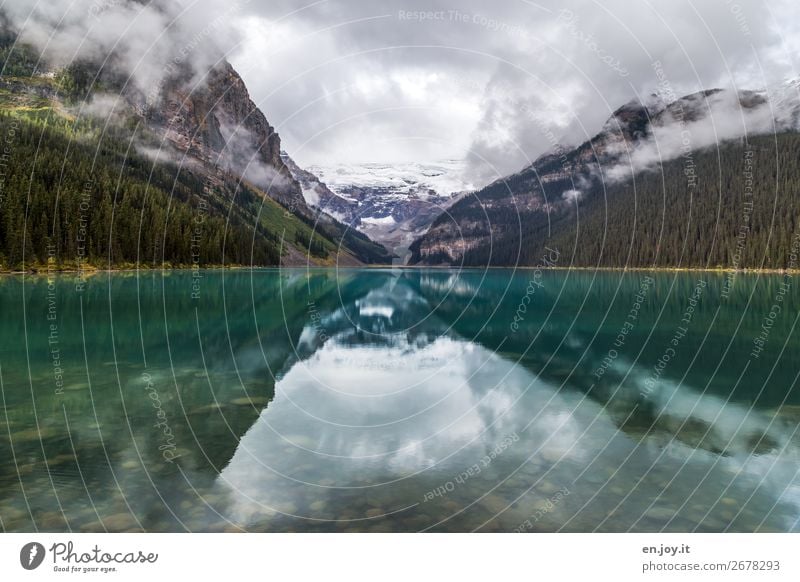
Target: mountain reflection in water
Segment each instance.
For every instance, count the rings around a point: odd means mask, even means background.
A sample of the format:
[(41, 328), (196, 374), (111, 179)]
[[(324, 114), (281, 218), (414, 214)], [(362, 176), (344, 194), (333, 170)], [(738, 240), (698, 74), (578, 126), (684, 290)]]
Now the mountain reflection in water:
[[(200, 301), (191, 299), (189, 273), (98, 276), (79, 294), (68, 277), (57, 281), (60, 343), (66, 389), (54, 390), (43, 279), (6, 278), (0, 285), (2, 305), (28, 307), (3, 328), (1, 356), (4, 402), (0, 515), (5, 530), (292, 531), (786, 531), (798, 529), (800, 510), (797, 397), (793, 387), (800, 364), (786, 355), (797, 352), (791, 315), (777, 321), (761, 357), (749, 356), (778, 278), (739, 277), (733, 295), (721, 298), (722, 276), (707, 275), (685, 334), (673, 342), (700, 276), (689, 274), (656, 274), (643, 297), (643, 274), (546, 272), (532, 295), (529, 271), (268, 270), (205, 273)], [(157, 427), (159, 409), (170, 429), (176, 459), (170, 463), (165, 432)], [(670, 358), (654, 382), (653, 368), (671, 345)], [(637, 318), (627, 317), (638, 303)]]

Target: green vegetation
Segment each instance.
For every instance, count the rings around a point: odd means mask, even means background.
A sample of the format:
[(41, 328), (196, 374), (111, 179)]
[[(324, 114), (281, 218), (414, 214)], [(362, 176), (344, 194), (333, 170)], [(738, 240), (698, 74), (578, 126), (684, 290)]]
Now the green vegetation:
[[(123, 265), (211, 265), (227, 263), (265, 265), (278, 264), (278, 238), (261, 225), (254, 229), (241, 213), (228, 214), (225, 202), (218, 193), (204, 191), (204, 182), (198, 175), (166, 164), (157, 164), (129, 150), (130, 144), (111, 134), (99, 138), (89, 133), (75, 133), (72, 122), (54, 115), (39, 120), (6, 114), (0, 114), (0, 138), (5, 149), (0, 164), (0, 264), (7, 270), (39, 268), (48, 263), (58, 268), (83, 264), (101, 267)], [(239, 194), (246, 203), (255, 204), (256, 194), (243, 189)]]
[(77, 116), (78, 104), (91, 97), (91, 92), (116, 86), (112, 73), (98, 75), (91, 63), (77, 62), (51, 75), (37, 75), (38, 57), (28, 46), (14, 43), (15, 36), (0, 29), (0, 204), (0, 270), (26, 270), (92, 268), (242, 265), (277, 266), (294, 245), (317, 262), (332, 262), (342, 246), (363, 262), (389, 262), (390, 256), (382, 246), (332, 220), (316, 221), (301, 213), (293, 213), (256, 188), (231, 176), (194, 163), (183, 166), (146, 157), (140, 147), (151, 142), (157, 149), (160, 143), (131, 111), (123, 126), (110, 126), (88, 117)]
[(327, 258), (328, 254), (327, 250), (324, 244), (316, 237), (312, 239), (308, 238), (303, 232), (297, 231), (295, 234), (295, 246), (304, 250), (305, 250), (315, 257)]
[(16, 36), (0, 25), (0, 70), (3, 76), (13, 76), (20, 77), (33, 76), (39, 62), (39, 55), (30, 47), (23, 44), (15, 44)]
[[(295, 215), (257, 189), (228, 177), (210, 179), (192, 170), (167, 163), (156, 163), (138, 152), (127, 130), (111, 127), (103, 133), (90, 121), (60, 116), (49, 105), (38, 108), (7, 104), (0, 102), (0, 270), (42, 269), (50, 261), (53, 268), (145, 266), (279, 265), (281, 251), (294, 244), (304, 253), (324, 262), (339, 252), (337, 241), (344, 232), (342, 225), (314, 224), (311, 220)], [(353, 243), (353, 253), (364, 262), (386, 262), (386, 250), (365, 237), (349, 232), (344, 244)]]
[(635, 182), (603, 185), (597, 182), (575, 208), (556, 212), (518, 212), (510, 204), (491, 209), (490, 198), (503, 195), (498, 186), (478, 195), (485, 206), (465, 204), (451, 212), (467, 213), (487, 234), (485, 208), (492, 226), (493, 245), (484, 244), (466, 253), (465, 265), (539, 265), (546, 247), (560, 250), (560, 266), (601, 267), (653, 267), (779, 269), (790, 267), (792, 240), (798, 232), (800, 216), (800, 134), (786, 133), (775, 136), (753, 138), (748, 142), (731, 142), (709, 151), (694, 152), (691, 160), (697, 177), (695, 186), (691, 188), (686, 173), (687, 159), (674, 160), (653, 171), (638, 174)]

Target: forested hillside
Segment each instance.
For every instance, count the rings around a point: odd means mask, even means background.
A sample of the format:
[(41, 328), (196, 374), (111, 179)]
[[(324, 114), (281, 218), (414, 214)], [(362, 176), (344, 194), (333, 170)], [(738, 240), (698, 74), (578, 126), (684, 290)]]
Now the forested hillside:
[(305, 207), (286, 206), (226, 167), (198, 157), (180, 156), (121, 99), (120, 113), (113, 118), (92, 117), (92, 92), (114, 90), (112, 73), (96, 79), (90, 65), (80, 63), (55, 71), (47, 71), (31, 48), (14, 44), (14, 36), (5, 31), (0, 39), (0, 263), (0, 270), (28, 270), (93, 266), (98, 268), (184, 266), (252, 265), (256, 266), (374, 262), (390, 262), (387, 251), (364, 236), (326, 217), (321, 221)]
[[(717, 149), (695, 152), (691, 160), (694, 178), (690, 181), (686, 176), (687, 160), (677, 159), (651, 171), (639, 173), (634, 181), (614, 184), (596, 184), (579, 202), (567, 211), (551, 212), (526, 212), (505, 216), (494, 214), (493, 245), (485, 244), (464, 253), (464, 263), (468, 265), (538, 265), (547, 246), (560, 252), (560, 266), (742, 268), (785, 268), (789, 266), (793, 238), (798, 232), (800, 217), (800, 135), (792, 132), (723, 144)], [(475, 222), (485, 220), (485, 215), (474, 214)]]
[(427, 233), (412, 244), (413, 263), (510, 266), (542, 264), (545, 248), (559, 250), (559, 266), (726, 268), (785, 268), (789, 265), (800, 201), (798, 195), (800, 168), (798, 148), (800, 105), (797, 94), (798, 79), (757, 90), (711, 89), (695, 92), (679, 98), (652, 95), (626, 103), (614, 111), (596, 135), (576, 146), (554, 146), (530, 165), (458, 201), (435, 221)]
[[(0, 229), (0, 261), (6, 269), (16, 270), (45, 264), (51, 255), (59, 265), (68, 266), (82, 260), (97, 266), (128, 264), (160, 265), (162, 261), (186, 265), (192, 264), (194, 255), (201, 264), (278, 264), (280, 256), (278, 238), (263, 227), (258, 227), (258, 237), (241, 213), (234, 214), (226, 228), (224, 201), (211, 193), (204, 196), (204, 183), (198, 176), (163, 165), (157, 165), (131, 152), (123, 141), (105, 135), (102, 140), (91, 139), (90, 135), (72, 135), (70, 122), (48, 115), (37, 121), (4, 114), (0, 115), (0, 134), (12, 140), (5, 160)], [(254, 206), (258, 201), (252, 192), (243, 188), (237, 194), (243, 206)]]

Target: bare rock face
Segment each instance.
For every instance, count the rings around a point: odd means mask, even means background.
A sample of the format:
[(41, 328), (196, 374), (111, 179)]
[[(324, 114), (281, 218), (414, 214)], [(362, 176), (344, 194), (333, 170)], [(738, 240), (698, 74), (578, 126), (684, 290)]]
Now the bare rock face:
[(205, 166), (215, 167), (246, 180), (294, 212), (310, 215), (303, 199), (300, 187), (281, 159), (280, 137), (257, 106), (253, 102), (242, 79), (229, 63), (223, 62), (200, 79), (180, 78), (170, 79), (164, 86), (158, 107), (147, 107), (144, 112), (147, 124), (184, 155), (197, 159)]
[(293, 177), (299, 184), (305, 203), (312, 208), (323, 212), (349, 226), (357, 226), (353, 219), (358, 215), (358, 202), (343, 198), (334, 193), (317, 175), (301, 167), (285, 152), (280, 152), (283, 162)]

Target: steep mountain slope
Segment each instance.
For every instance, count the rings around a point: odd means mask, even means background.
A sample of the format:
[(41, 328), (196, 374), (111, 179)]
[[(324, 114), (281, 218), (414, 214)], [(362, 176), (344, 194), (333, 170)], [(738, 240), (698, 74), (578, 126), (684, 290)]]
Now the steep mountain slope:
[[(558, 249), (564, 266), (605, 266), (780, 267), (789, 263), (786, 244), (794, 230), (794, 218), (800, 209), (795, 172), (799, 164), (790, 155), (794, 148), (798, 107), (797, 86), (790, 83), (767, 92), (708, 90), (665, 103), (651, 96), (645, 103), (631, 102), (616, 111), (597, 136), (573, 149), (553, 150), (519, 173), (498, 181), (457, 203), (412, 245), (412, 262), (425, 264), (510, 265), (535, 265), (541, 263), (543, 248)], [(747, 232), (748, 253), (737, 252), (742, 229)], [(778, 200), (784, 209), (771, 221), (772, 208)], [(696, 239), (687, 248), (686, 237), (696, 235)], [(776, 138), (752, 138), (776, 132)], [(739, 136), (750, 135), (749, 143)]]
[(309, 251), (313, 262), (327, 262), (337, 252), (334, 243), (315, 234), (310, 226), (259, 191), (224, 179), (212, 185), (200, 174), (169, 164), (157, 164), (133, 151), (124, 135), (105, 132), (101, 138), (90, 124), (77, 124), (52, 112), (48, 106), (15, 109), (4, 104), (0, 120), (0, 134), (14, 137), (11, 153), (4, 162), (0, 210), (0, 270), (21, 270), (149, 266), (276, 265), (304, 261)]
[(315, 209), (323, 211), (328, 215), (348, 224), (352, 224), (352, 218), (358, 215), (358, 203), (353, 200), (339, 196), (332, 191), (318, 176), (308, 170), (301, 168), (286, 152), (282, 152), (281, 156), (284, 163), (300, 186), (303, 197), (307, 205)]
[[(382, 247), (326, 217), (321, 220), (305, 203), (299, 186), (280, 158), (280, 138), (248, 95), (243, 81), (226, 61), (196, 79), (184, 71), (169, 77), (157, 93), (146, 98), (116, 77), (113, 67), (100, 68), (82, 61), (60, 70), (48, 70), (31, 48), (16, 44), (13, 34), (4, 33), (1, 49), (14, 75), (0, 74), (0, 105), (10, 135), (26, 135), (25, 147), (12, 147), (13, 188), (7, 176), (3, 193), (8, 203), (0, 207), (0, 223), (6, 223), (4, 269), (37, 268), (49, 262), (59, 268), (85, 264), (105, 267), (136, 264), (200, 266), (224, 264), (268, 265), (333, 264), (355, 265), (365, 262), (390, 262), (390, 257)], [(89, 249), (75, 243), (78, 232), (93, 236)], [(32, 252), (30, 232), (39, 233), (36, 252)], [(46, 241), (54, 250), (46, 255), (39, 246)], [(148, 205), (155, 205), (160, 212), (151, 216)]]
[(283, 162), (294, 179), (298, 184), (305, 203), (305, 207), (314, 213), (314, 226), (327, 233), (334, 238), (342, 241), (344, 246), (366, 263), (374, 263), (387, 264), (394, 261), (396, 257), (392, 251), (392, 245), (384, 245), (387, 241), (375, 237), (371, 238), (347, 219), (347, 215), (330, 211), (329, 208), (341, 208), (341, 205), (349, 203), (332, 192), (317, 176), (301, 168), (283, 151), (281, 155)]
[(198, 82), (193, 84), (190, 77), (185, 78), (177, 77), (168, 80), (155, 106), (148, 104), (142, 95), (126, 92), (126, 96), (141, 114), (148, 128), (155, 132), (180, 153), (201, 161), (204, 165), (219, 168), (232, 175), (239, 176), (266, 192), (278, 202), (308, 216), (312, 215), (304, 203), (299, 187), (282, 161), (280, 154), (280, 137), (251, 99), (242, 79), (229, 63), (223, 61)]

